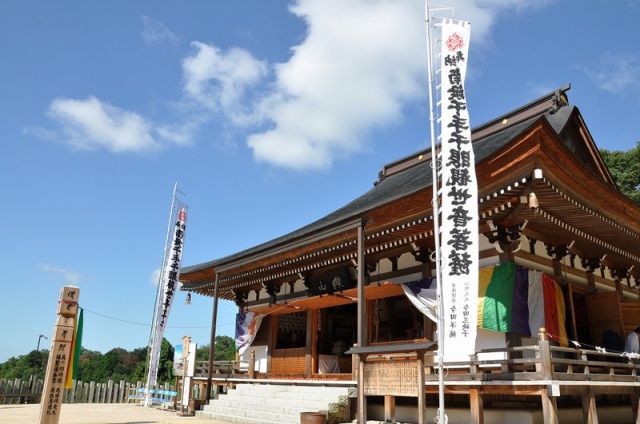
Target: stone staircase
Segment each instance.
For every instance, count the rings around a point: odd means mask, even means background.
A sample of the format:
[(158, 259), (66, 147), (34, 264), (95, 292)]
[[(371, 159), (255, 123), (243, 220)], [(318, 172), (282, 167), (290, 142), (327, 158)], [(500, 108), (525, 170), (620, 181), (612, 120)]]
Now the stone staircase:
[(220, 395), (218, 399), (212, 400), (200, 410), (195, 412), (197, 417), (215, 419), (231, 423), (246, 424), (299, 424), (302, 412), (327, 412), (326, 424), (333, 424), (350, 422), (350, 397), (355, 396), (355, 388), (346, 386), (301, 385), (281, 384), (238, 384), (235, 389), (229, 390), (227, 394)]

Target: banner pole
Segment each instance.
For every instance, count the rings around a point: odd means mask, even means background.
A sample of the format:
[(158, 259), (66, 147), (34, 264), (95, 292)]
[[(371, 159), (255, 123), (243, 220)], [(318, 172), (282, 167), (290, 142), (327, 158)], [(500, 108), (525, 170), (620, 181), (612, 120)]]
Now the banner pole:
[(436, 421), (441, 424), (445, 424), (447, 420), (445, 409), (444, 386), (444, 367), (443, 362), (444, 342), (444, 309), (442, 292), (443, 290), (441, 267), (440, 233), (439, 216), (439, 179), (438, 174), (439, 164), (437, 150), (434, 91), (433, 82), (435, 77), (433, 67), (432, 35), (431, 33), (432, 19), (428, 1), (425, 1), (425, 8), (426, 12), (428, 81), (429, 101), (430, 105), (429, 110), (431, 153), (432, 183), (432, 204), (434, 227), (434, 237), (435, 245), (436, 283), (438, 316), (437, 331), (437, 362), (438, 384), (438, 409)]
[(157, 285), (156, 298), (154, 306), (149, 342), (149, 347), (147, 355), (147, 363), (145, 369), (146, 373), (145, 386), (146, 390), (144, 404), (146, 407), (151, 406), (151, 385), (155, 385), (156, 377), (152, 374), (157, 374), (157, 366), (155, 370), (150, 369), (155, 365), (153, 359), (156, 355), (157, 321), (162, 309), (163, 285), (163, 281), (167, 259), (168, 251), (170, 250), (169, 243), (175, 209), (176, 199), (176, 194), (178, 190), (178, 184), (175, 182), (172, 195), (172, 199), (166, 234), (165, 243), (161, 268), (158, 279)]

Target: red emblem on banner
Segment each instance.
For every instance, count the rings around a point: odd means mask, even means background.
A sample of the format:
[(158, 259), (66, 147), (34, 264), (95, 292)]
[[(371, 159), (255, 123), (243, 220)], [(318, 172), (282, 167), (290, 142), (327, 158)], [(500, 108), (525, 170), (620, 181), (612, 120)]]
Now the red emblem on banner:
[(446, 43), (447, 47), (450, 51), (455, 51), (460, 49), (465, 45), (464, 40), (458, 33), (454, 33), (447, 39)]

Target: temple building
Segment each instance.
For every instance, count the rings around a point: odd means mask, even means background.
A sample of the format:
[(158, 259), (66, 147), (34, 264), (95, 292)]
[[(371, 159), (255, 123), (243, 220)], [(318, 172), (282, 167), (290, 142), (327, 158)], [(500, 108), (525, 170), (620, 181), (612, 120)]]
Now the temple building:
[[(478, 329), (474, 354), (466, 361), (447, 363), (443, 386), (447, 407), (467, 411), (460, 422), (521, 422), (525, 412), (531, 422), (574, 422), (561, 418), (573, 410), (581, 422), (637, 422), (640, 387), (637, 360), (623, 352), (625, 335), (640, 325), (640, 206), (623, 195), (615, 184), (578, 108), (568, 102), (569, 85), (471, 130), (478, 187), (479, 262), (478, 307)], [(239, 390), (245, 384), (347, 389), (347, 406), (338, 412), (327, 409), (326, 422), (363, 422), (368, 419), (422, 423), (438, 404), (439, 385), (435, 354), (437, 335), (437, 314), (432, 162), (431, 148), (385, 164), (370, 190), (334, 212), (295, 231), (246, 250), (180, 270), (184, 291), (237, 303), (241, 360), (251, 362), (247, 372), (213, 373), (210, 363), (206, 386), (228, 384)], [(210, 415), (223, 419), (232, 412), (216, 413), (216, 402), (211, 399)], [(447, 290), (447, 280), (443, 277), (442, 290)], [(244, 412), (245, 422), (254, 422)]]

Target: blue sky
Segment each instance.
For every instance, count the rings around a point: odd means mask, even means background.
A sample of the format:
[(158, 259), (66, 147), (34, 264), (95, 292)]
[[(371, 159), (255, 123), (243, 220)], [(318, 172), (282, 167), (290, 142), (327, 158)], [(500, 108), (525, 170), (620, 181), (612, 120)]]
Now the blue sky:
[[(104, 352), (118, 346), (129, 350), (147, 345), (173, 187), (176, 181), (189, 208), (183, 266), (218, 258), (275, 238), (316, 220), (370, 189), (382, 165), (429, 145), (424, 4), (421, 0), (315, 0), (159, 1), (63, 2), (7, 0), (0, 2), (0, 141), (0, 190), (8, 214), (0, 255), (3, 295), (0, 361), (35, 350), (39, 334), (51, 337), (60, 287), (68, 284), (80, 286), (85, 318), (84, 348)], [(462, 0), (441, 3), (455, 7), (454, 18), (472, 22), (466, 89), (472, 125), (477, 126), (570, 82), (569, 101), (580, 109), (599, 148), (630, 150), (640, 138), (640, 56), (637, 27), (639, 0), (604, 0), (488, 1)], [(195, 296), (187, 307), (181, 292), (175, 299), (165, 336), (176, 345), (186, 333), (200, 345), (209, 343), (212, 299)], [(235, 304), (222, 302), (217, 333), (232, 336)]]

